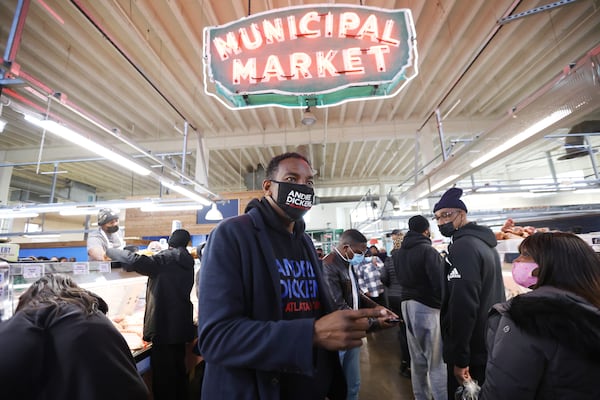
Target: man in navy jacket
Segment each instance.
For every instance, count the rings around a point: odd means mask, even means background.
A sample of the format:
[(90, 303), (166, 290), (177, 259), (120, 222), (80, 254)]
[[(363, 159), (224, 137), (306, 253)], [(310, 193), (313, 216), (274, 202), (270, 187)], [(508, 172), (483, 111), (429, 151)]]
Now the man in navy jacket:
[(380, 316), (380, 310), (334, 310), (312, 241), (304, 231), (303, 215), (311, 208), (314, 194), (312, 168), (305, 157), (297, 153), (286, 153), (271, 159), (263, 183), (264, 198), (251, 200), (244, 215), (223, 220), (210, 235), (203, 256), (199, 282), (199, 348), (206, 362), (201, 398), (212, 399), (345, 399), (345, 384), (337, 355), (338, 350), (360, 346), (369, 324), (368, 318)]

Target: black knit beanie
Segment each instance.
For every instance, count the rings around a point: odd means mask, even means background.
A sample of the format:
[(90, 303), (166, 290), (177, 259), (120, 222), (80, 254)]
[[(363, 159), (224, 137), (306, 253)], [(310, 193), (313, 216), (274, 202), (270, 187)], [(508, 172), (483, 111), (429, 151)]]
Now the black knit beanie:
[(438, 203), (435, 204), (433, 211), (434, 213), (443, 208), (461, 209), (467, 212), (467, 208), (463, 201), (460, 200), (461, 195), (462, 197), (463, 190), (459, 188), (450, 188), (443, 194)]
[(175, 248), (184, 247), (188, 244), (191, 239), (190, 235), (188, 231), (183, 229), (178, 229), (173, 232), (168, 240), (168, 246)]

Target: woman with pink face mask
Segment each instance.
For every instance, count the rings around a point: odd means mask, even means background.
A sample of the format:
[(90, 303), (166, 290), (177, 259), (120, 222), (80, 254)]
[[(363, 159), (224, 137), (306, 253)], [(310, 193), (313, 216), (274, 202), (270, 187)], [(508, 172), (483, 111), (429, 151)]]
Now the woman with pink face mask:
[(600, 399), (600, 312), (600, 258), (587, 243), (574, 234), (560, 232), (536, 233), (523, 240), (519, 248), (520, 255), (513, 265), (513, 276), (518, 284), (534, 289), (507, 302), (495, 305), (490, 312), (487, 336), (488, 358), (486, 369), (486, 379), (478, 399), (520, 399)]

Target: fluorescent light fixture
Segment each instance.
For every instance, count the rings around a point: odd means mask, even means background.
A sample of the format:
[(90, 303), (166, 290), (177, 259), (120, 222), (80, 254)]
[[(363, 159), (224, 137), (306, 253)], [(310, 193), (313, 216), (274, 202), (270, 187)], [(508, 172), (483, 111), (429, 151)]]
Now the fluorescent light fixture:
[(426, 190), (422, 192), (418, 195), (417, 199), (420, 199), (426, 196), (430, 193), (445, 185), (459, 177), (459, 175), (457, 174), (453, 174), (443, 179), (439, 182), (431, 186), (431, 188)]
[(42, 234), (44, 233), (36, 234), (29, 233), (27, 234), (21, 235), (25, 238), (37, 239), (41, 239), (56, 238), (60, 237), (60, 234)]
[(215, 221), (224, 219), (222, 213), (218, 210), (217, 205), (216, 203), (212, 203), (211, 209), (206, 213), (205, 219), (211, 221)]
[(5, 126), (7, 125), (7, 121), (3, 119), (0, 119), (0, 133), (4, 131)]
[(470, 165), (473, 168), (477, 167), (489, 160), (490, 160), (513, 147), (524, 141), (562, 119), (571, 114), (571, 110), (567, 109), (561, 109), (542, 119), (503, 143), (481, 157), (472, 162)]
[(439, 182), (435, 184), (431, 187), (431, 191), (434, 191), (441, 187), (458, 178), (459, 176), (458, 174), (454, 174), (447, 177)]
[(476, 189), (476, 193), (496, 192), (500, 191), (498, 187), (481, 187)]
[(39, 213), (35, 212), (25, 211), (5, 210), (1, 210), (3, 211), (0, 211), (0, 219), (7, 219), (28, 218), (34, 218), (39, 216)]
[(154, 212), (185, 211), (198, 210), (203, 208), (204, 206), (200, 204), (151, 204), (140, 207), (140, 211), (145, 212)]
[(174, 191), (187, 197), (192, 200), (196, 201), (206, 206), (211, 205), (211, 202), (206, 198), (202, 196), (183, 187), (168, 181), (160, 179), (162, 185)]
[[(73, 208), (68, 208), (60, 210), (58, 214), (65, 216), (91, 215), (97, 214), (99, 210), (99, 208), (93, 207), (71, 207)], [(118, 211), (113, 210), (113, 211), (118, 212)]]
[(153, 204), (153, 200), (147, 199), (145, 200), (132, 200), (128, 201), (126, 200), (122, 201), (114, 200), (113, 201), (97, 202), (92, 205), (98, 208), (109, 208), (117, 212), (121, 209), (135, 208), (139, 208), (148, 205)]
[(577, 189), (576, 192), (578, 194), (600, 194), (600, 188), (593, 189), (589, 188), (587, 189)]
[(428, 190), (426, 190), (422, 192), (418, 195), (418, 199), (420, 199), (428, 195), (431, 192)]
[(145, 176), (152, 174), (150, 170), (107, 148), (66, 127), (51, 120), (41, 120), (33, 116), (25, 114), (25, 120), (58, 136), (68, 141), (95, 153), (140, 175)]

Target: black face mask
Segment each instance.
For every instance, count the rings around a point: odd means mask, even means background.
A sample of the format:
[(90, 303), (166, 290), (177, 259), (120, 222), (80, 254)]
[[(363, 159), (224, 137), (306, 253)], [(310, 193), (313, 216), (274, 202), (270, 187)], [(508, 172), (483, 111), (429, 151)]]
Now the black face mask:
[(456, 230), (453, 224), (453, 222), (449, 222), (442, 225), (438, 225), (439, 230), (442, 235), (446, 237), (452, 237), (453, 234)]
[(274, 199), (276, 203), (284, 212), (290, 220), (294, 221), (299, 220), (311, 209), (314, 196), (314, 189), (307, 185), (271, 180), (278, 184), (278, 194), (277, 199)]
[(119, 230), (119, 226), (117, 225), (113, 226), (111, 226), (106, 229), (107, 232), (112, 234), (113, 233), (117, 232)]

